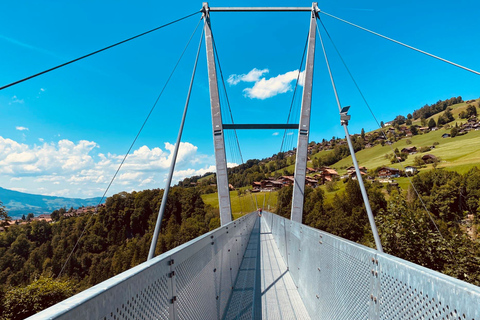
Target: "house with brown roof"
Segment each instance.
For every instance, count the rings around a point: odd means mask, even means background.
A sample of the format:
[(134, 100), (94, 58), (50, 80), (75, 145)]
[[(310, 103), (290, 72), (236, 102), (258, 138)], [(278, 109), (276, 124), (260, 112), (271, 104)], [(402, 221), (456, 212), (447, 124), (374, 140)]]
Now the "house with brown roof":
[(406, 147), (401, 150), (402, 153), (415, 154), (417, 153), (417, 148), (414, 146), (410, 147)]
[(288, 186), (293, 185), (294, 181), (294, 176), (282, 176), (277, 180), (282, 182), (284, 186)]
[(383, 179), (387, 178), (391, 178), (400, 177), (400, 170), (395, 168), (383, 167), (378, 172), (379, 178)]

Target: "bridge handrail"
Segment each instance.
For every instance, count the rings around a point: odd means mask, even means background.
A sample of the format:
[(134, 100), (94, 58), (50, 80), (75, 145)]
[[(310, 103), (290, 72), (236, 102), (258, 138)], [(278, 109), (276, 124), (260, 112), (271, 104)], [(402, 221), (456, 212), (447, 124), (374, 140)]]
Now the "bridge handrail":
[(214, 314), (220, 319), (225, 311), (237, 273), (249, 239), (257, 214), (251, 213), (192, 240), (73, 296), (27, 319), (132, 319), (152, 319), (203, 318), (207, 318)]
[(407, 261), (310, 227), (300, 224), (265, 211), (262, 218), (267, 223), (297, 287), (301, 297), (312, 319), (480, 319), (480, 287), (465, 282)]

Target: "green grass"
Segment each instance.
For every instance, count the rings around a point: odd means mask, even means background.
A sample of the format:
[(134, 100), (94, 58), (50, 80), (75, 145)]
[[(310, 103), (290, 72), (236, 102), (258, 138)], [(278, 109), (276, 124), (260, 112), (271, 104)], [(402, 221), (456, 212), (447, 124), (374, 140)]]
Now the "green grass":
[[(270, 210), (274, 210), (277, 203), (278, 191), (268, 192), (251, 193), (244, 194), (239, 197), (237, 191), (230, 191), (230, 195), (232, 210), (233, 217), (236, 219), (244, 214), (252, 212), (256, 210), (255, 197), (259, 207), (263, 207), (264, 200), (265, 198), (265, 209), (267, 209), (270, 204)], [(218, 193), (214, 193), (210, 194), (205, 194), (201, 196), (205, 204), (208, 204), (215, 208), (219, 208), (218, 201)], [(243, 191), (246, 188), (242, 188)]]
[[(440, 142), (435, 148), (427, 153), (440, 157), (442, 161), (438, 167), (448, 168), (463, 173), (467, 171), (472, 167), (480, 165), (480, 131), (471, 131), (465, 135), (452, 138), (442, 138), (441, 136), (450, 130), (440, 129), (440, 130), (421, 135), (414, 136), (410, 138), (411, 144), (407, 145), (405, 139), (399, 140), (390, 146), (386, 145), (384, 146), (378, 145), (372, 148), (361, 150), (355, 154), (360, 165), (372, 169), (383, 166), (387, 166), (397, 168), (413, 165), (415, 157), (427, 154), (425, 153), (418, 153), (415, 155), (409, 155), (406, 161), (402, 162), (401, 165), (397, 163), (391, 165), (390, 158), (385, 157), (386, 154), (392, 154), (395, 148), (401, 149), (407, 146), (416, 146), (418, 150), (421, 146), (431, 146), (435, 142)], [(351, 155), (334, 164), (332, 167), (338, 170), (339, 174), (345, 174), (346, 168), (352, 165)], [(431, 165), (426, 168), (431, 170)]]
[(198, 178), (198, 182), (201, 182), (205, 180), (208, 180), (215, 177), (215, 174), (212, 173), (212, 174), (205, 176), (199, 179)]

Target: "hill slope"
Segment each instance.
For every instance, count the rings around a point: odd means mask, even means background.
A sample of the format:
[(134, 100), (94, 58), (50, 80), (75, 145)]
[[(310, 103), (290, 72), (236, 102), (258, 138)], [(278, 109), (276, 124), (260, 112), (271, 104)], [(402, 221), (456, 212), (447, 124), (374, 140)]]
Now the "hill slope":
[(0, 187), (0, 199), (11, 217), (14, 218), (18, 218), (25, 214), (32, 213), (36, 216), (42, 214), (48, 214), (57, 209), (64, 207), (68, 208), (72, 207), (76, 208), (84, 206), (90, 206), (97, 205), (101, 198), (92, 198), (86, 199), (68, 198), (49, 196), (31, 194), (5, 189)]

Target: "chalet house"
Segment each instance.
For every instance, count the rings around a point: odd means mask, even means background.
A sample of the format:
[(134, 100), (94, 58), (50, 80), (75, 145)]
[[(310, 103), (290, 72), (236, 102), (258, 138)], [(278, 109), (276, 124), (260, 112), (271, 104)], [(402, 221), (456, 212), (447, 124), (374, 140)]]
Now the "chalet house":
[(407, 147), (402, 149), (401, 151), (402, 153), (415, 154), (417, 153), (417, 149), (414, 145), (413, 147)]
[(442, 135), (442, 138), (446, 138), (450, 137), (450, 134), (446, 133)]
[(318, 171), (313, 168), (307, 167), (306, 170), (307, 173), (314, 173)]
[(331, 168), (327, 167), (322, 167), (320, 173), (321, 176), (323, 180), (332, 181), (334, 178), (339, 176), (338, 172), (335, 170)]
[(309, 186), (315, 188), (316, 188), (318, 184), (318, 180), (308, 177), (305, 178), (305, 183)]
[(279, 178), (278, 181), (282, 182), (284, 186), (288, 186), (293, 185), (294, 181), (294, 177), (292, 176), (283, 176)]
[(365, 146), (366, 149), (374, 147), (374, 145), (370, 143), (367, 143)]
[(437, 157), (431, 154), (426, 154), (422, 156), (422, 159), (425, 163), (429, 164), (427, 163), (432, 163), (436, 161), (437, 159)]
[[(349, 173), (349, 177), (353, 180), (356, 180), (357, 179), (357, 175), (355, 171), (351, 172), (353, 173)], [(362, 176), (366, 175), (366, 172), (360, 171)]]
[(252, 189), (254, 190), (258, 190), (258, 191), (260, 190), (262, 185), (261, 186), (261, 182), (253, 182), (252, 185)]
[(400, 170), (398, 169), (386, 167), (382, 167), (378, 172), (379, 177), (384, 179), (385, 178), (391, 178), (400, 177)]
[(436, 131), (440, 128), (437, 127), (434, 127), (430, 130), (432, 131)]
[(415, 167), (411, 166), (407, 166), (406, 168), (405, 166), (405, 171), (406, 175), (410, 175), (411, 176), (415, 175), (418, 171), (419, 170)]
[(334, 177), (339, 177), (339, 175), (336, 170), (332, 169), (328, 167), (321, 167), (318, 173), (313, 176), (313, 178), (318, 180), (319, 184), (323, 184), (327, 181), (331, 181), (336, 178)]
[(420, 130), (418, 131), (424, 132), (424, 133), (429, 131), (429, 127), (421, 127), (417, 129)]
[(235, 189), (235, 187), (231, 184), (229, 184), (229, 191), (234, 191)]
[[(347, 169), (347, 174), (350, 176), (352, 176), (353, 173), (355, 173), (355, 168), (356, 167), (352, 166), (348, 168)], [(362, 166), (360, 167), (359, 168), (360, 172), (362, 172), (362, 174), (366, 174), (367, 170), (367, 168)]]

